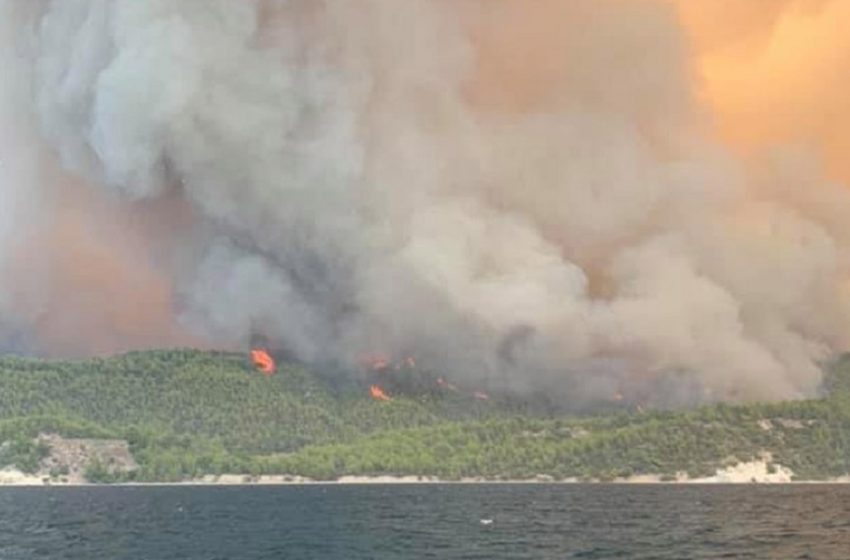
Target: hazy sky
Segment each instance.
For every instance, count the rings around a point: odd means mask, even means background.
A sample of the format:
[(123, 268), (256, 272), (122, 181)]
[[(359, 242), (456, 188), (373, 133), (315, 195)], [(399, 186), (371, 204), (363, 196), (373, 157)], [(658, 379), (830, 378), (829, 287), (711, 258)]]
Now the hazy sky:
[(575, 400), (613, 394), (687, 400), (785, 398), (812, 394), (819, 385), (822, 361), (847, 348), (850, 332), (848, 150), (850, 39), (840, 24), (850, 19), (850, 3), (839, 0), (683, 1), (523, 0), (242, 0), (0, 0), (0, 202), (0, 347), (50, 356), (75, 356), (170, 345), (245, 348), (253, 334), (262, 334), (308, 361), (352, 365), (364, 352), (417, 357), (419, 363), (514, 389), (561, 388)]

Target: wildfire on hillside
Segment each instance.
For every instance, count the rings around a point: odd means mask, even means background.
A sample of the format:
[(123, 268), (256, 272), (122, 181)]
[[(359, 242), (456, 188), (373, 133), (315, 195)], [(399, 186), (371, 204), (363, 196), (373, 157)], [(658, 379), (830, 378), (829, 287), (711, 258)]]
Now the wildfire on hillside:
[(404, 368), (409, 369), (413, 369), (417, 366), (416, 361), (411, 355), (399, 360), (394, 360), (383, 354), (368, 354), (361, 357), (359, 362), (362, 368), (375, 372), (382, 372), (392, 370), (399, 371)]
[(276, 367), (274, 359), (271, 356), (265, 349), (259, 348), (255, 348), (250, 351), (251, 360), (253, 365), (266, 376), (274, 374)]
[(370, 388), (370, 394), (373, 399), (383, 401), (392, 401), (391, 396), (387, 395), (381, 387), (377, 385), (371, 385)]

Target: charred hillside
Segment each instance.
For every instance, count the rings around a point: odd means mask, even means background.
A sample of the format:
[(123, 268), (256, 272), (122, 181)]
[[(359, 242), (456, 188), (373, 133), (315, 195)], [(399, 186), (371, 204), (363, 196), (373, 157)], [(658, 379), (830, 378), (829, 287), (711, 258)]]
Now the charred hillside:
[[(50, 454), (48, 434), (92, 440), (125, 440), (137, 466), (131, 470), (111, 471), (100, 457), (87, 473), (92, 480), (169, 481), (223, 473), (288, 474), (328, 480), (345, 475), (419, 475), (445, 478), (478, 477), (505, 479), (538, 477), (608, 479), (640, 474), (707, 476), (730, 464), (769, 456), (771, 464), (791, 469), (798, 478), (819, 479), (850, 473), (850, 360), (841, 360), (830, 370), (822, 399), (773, 404), (717, 405), (682, 411), (651, 411), (625, 405), (582, 417), (498, 395), (481, 396), (453, 384), (450, 378), (410, 366), (389, 373), (372, 371), (342, 378), (326, 372), (321, 376), (302, 366), (278, 362), (274, 375), (263, 375), (245, 354), (167, 350), (132, 353), (112, 358), (77, 361), (47, 361), (7, 357), (0, 360), (0, 463), (36, 472)], [(387, 399), (369, 395), (375, 385), (382, 389)]]

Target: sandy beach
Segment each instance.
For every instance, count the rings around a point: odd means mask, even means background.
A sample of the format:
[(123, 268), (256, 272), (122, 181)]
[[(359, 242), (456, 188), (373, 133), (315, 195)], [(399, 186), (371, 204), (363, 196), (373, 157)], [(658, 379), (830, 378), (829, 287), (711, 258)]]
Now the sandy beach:
[(774, 463), (771, 469), (769, 458), (760, 460), (740, 463), (718, 470), (712, 476), (691, 478), (685, 473), (679, 473), (673, 477), (656, 474), (640, 474), (608, 481), (590, 480), (581, 480), (577, 478), (557, 479), (543, 475), (529, 479), (498, 480), (479, 477), (468, 477), (455, 480), (448, 480), (426, 476), (344, 476), (334, 480), (316, 480), (296, 475), (262, 475), (236, 474), (208, 475), (203, 477), (174, 482), (131, 482), (111, 484), (93, 484), (78, 476), (60, 479), (52, 479), (47, 475), (29, 474), (13, 468), (0, 469), (0, 486), (19, 487), (66, 486), (225, 486), (248, 485), (351, 485), (374, 484), (384, 485), (399, 484), (615, 484), (843, 484), (850, 483), (850, 475), (822, 480), (793, 480), (794, 473), (790, 469)]

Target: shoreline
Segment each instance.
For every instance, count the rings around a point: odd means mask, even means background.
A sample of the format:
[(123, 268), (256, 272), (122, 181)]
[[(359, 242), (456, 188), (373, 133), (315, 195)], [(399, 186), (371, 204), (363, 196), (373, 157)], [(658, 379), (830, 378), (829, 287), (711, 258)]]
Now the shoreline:
[(398, 486), (413, 485), (590, 485), (637, 486), (644, 485), (699, 486), (756, 485), (839, 485), (850, 484), (850, 477), (839, 477), (822, 480), (790, 480), (786, 481), (718, 480), (702, 478), (667, 480), (654, 479), (649, 481), (644, 474), (636, 479), (623, 479), (606, 481), (596, 480), (579, 480), (575, 479), (555, 480), (519, 479), (515, 480), (473, 479), (454, 480), (380, 476), (374, 477), (346, 477), (334, 480), (319, 480), (307, 479), (291, 480), (279, 479), (275, 476), (257, 480), (214, 480), (196, 479), (172, 482), (138, 482), (96, 483), (84, 481), (67, 482), (35, 480), (29, 479), (12, 482), (8, 481), (0, 482), (0, 488), (21, 488), (52, 487), (56, 488), (73, 487), (203, 487), (296, 486), (354, 486), (369, 485)]
[(766, 454), (761, 460), (737, 463), (724, 468), (717, 469), (714, 475), (705, 477), (690, 477), (682, 471), (673, 476), (657, 474), (641, 474), (609, 480), (569, 478), (559, 480), (547, 475), (541, 475), (528, 479), (489, 479), (482, 477), (467, 477), (455, 480), (441, 479), (437, 477), (412, 475), (404, 476), (383, 475), (369, 476), (344, 476), (331, 480), (317, 480), (297, 475), (261, 475), (239, 474), (206, 475), (198, 478), (172, 482), (139, 482), (91, 483), (79, 475), (57, 480), (43, 474), (28, 474), (13, 468), (0, 469), (0, 487), (61, 487), (84, 486), (124, 486), (128, 487), (161, 486), (231, 486), (380, 485), (441, 484), (445, 485), (484, 484), (551, 484), (565, 485), (570, 484), (622, 485), (656, 484), (679, 485), (756, 484), (850, 484), (850, 476), (842, 476), (821, 480), (793, 480), (794, 473), (786, 467), (772, 463), (770, 456)]
[(726, 481), (722, 482), (694, 479), (679, 481), (634, 481), (622, 480), (606, 481), (588, 480), (584, 481), (560, 480), (545, 481), (531, 480), (481, 480), (469, 481), (447, 480), (383, 480), (382, 476), (372, 480), (345, 481), (341, 480), (313, 480), (297, 481), (215, 482), (192, 480), (173, 482), (132, 482), (110, 483), (75, 482), (36, 482), (0, 483), (0, 492), (4, 488), (67, 488), (90, 487), (243, 487), (260, 486), (385, 486), (436, 485), (523, 485), (558, 486), (562, 485), (625, 486), (657, 485), (664, 486), (740, 486), (746, 485), (763, 486), (804, 485), (845, 485), (850, 483), (845, 477), (822, 480), (800, 480), (781, 482)]

